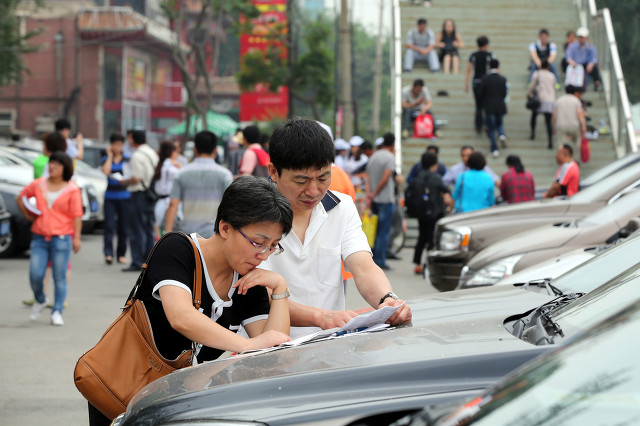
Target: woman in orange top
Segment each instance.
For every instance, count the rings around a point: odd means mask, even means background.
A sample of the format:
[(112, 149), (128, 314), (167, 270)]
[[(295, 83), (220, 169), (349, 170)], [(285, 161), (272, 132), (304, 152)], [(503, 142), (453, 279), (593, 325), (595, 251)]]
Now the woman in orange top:
[[(36, 321), (46, 304), (43, 288), (43, 282), (48, 262), (52, 263), (52, 273), (55, 285), (55, 298), (51, 318), (52, 325), (63, 325), (62, 312), (67, 291), (66, 269), (72, 249), (77, 253), (80, 249), (80, 245), (82, 206), (80, 190), (71, 179), (73, 172), (73, 164), (71, 158), (63, 152), (54, 152), (49, 159), (49, 176), (36, 179), (22, 190), (17, 200), (18, 207), (28, 220), (33, 222), (30, 250), (30, 283), (36, 299), (32, 307), (31, 319)], [(34, 208), (27, 200), (33, 196), (37, 202)]]

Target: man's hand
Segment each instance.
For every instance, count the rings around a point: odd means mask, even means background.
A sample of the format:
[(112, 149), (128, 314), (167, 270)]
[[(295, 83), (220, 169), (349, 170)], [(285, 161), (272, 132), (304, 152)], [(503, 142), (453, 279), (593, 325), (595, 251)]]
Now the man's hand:
[(348, 310), (340, 311), (328, 311), (328, 310), (319, 314), (318, 320), (316, 323), (323, 329), (328, 329), (345, 326), (347, 322), (358, 315), (356, 312)]
[(572, 59), (568, 59), (567, 61), (570, 65), (575, 67), (576, 65), (577, 67), (577, 63)]
[(391, 298), (387, 298), (383, 303), (378, 306), (378, 310), (379, 309), (385, 306), (391, 306), (393, 307), (398, 306), (404, 303), (404, 305), (395, 312), (385, 323), (389, 324), (393, 326), (411, 322), (412, 318), (411, 308), (406, 304), (404, 300), (396, 300)]
[(592, 72), (594, 67), (594, 63), (589, 63), (586, 67), (586, 71), (588, 74), (592, 74), (590, 73)]

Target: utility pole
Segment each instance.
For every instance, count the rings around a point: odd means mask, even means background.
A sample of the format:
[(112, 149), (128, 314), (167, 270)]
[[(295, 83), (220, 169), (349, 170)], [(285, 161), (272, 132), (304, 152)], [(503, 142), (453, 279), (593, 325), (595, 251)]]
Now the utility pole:
[(376, 47), (375, 67), (373, 87), (373, 101), (371, 135), (372, 139), (376, 137), (380, 127), (380, 113), (382, 74), (382, 38), (383, 22), (384, 0), (379, 0), (379, 16), (378, 37)]
[(341, 103), (343, 114), (343, 125), (341, 131), (341, 137), (348, 140), (353, 134), (354, 113), (351, 87), (352, 85), (351, 60), (351, 39), (349, 15), (348, 0), (341, 0), (340, 35), (340, 47), (341, 91)]

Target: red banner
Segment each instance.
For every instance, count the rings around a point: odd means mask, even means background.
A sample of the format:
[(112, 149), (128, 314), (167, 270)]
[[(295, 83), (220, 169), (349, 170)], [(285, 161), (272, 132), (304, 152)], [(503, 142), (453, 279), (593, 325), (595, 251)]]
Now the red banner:
[[(286, 28), (287, 21), (286, 10), (286, 0), (253, 0), (254, 4), (261, 14), (256, 18), (252, 20), (252, 32), (240, 35), (240, 54), (242, 58), (248, 52), (256, 50), (265, 52), (269, 46), (281, 47), (284, 57), (288, 52), (283, 43), (275, 41), (267, 36), (277, 27)], [(263, 121), (286, 118), (288, 111), (288, 101), (289, 95), (287, 86), (280, 87), (276, 93), (270, 92), (266, 84), (257, 84), (253, 91), (243, 92), (240, 96), (240, 121)]]

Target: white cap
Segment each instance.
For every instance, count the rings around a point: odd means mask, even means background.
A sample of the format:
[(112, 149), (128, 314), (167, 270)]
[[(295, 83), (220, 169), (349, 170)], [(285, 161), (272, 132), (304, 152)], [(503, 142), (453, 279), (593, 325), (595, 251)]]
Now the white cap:
[(589, 30), (585, 27), (579, 27), (576, 32), (576, 36), (581, 37), (589, 37)]
[(352, 137), (351, 137), (349, 141), (350, 146), (355, 147), (361, 146), (364, 141), (364, 139), (360, 136), (356, 135)]
[(339, 138), (334, 141), (334, 144), (335, 150), (340, 151), (345, 150), (349, 150), (350, 146), (348, 142), (346, 140)]
[(316, 121), (329, 135), (333, 141), (333, 134), (331, 128), (326, 124), (322, 122), (318, 121)]
[(380, 137), (375, 140), (375, 146), (380, 146), (384, 142), (384, 138), (382, 137)]

